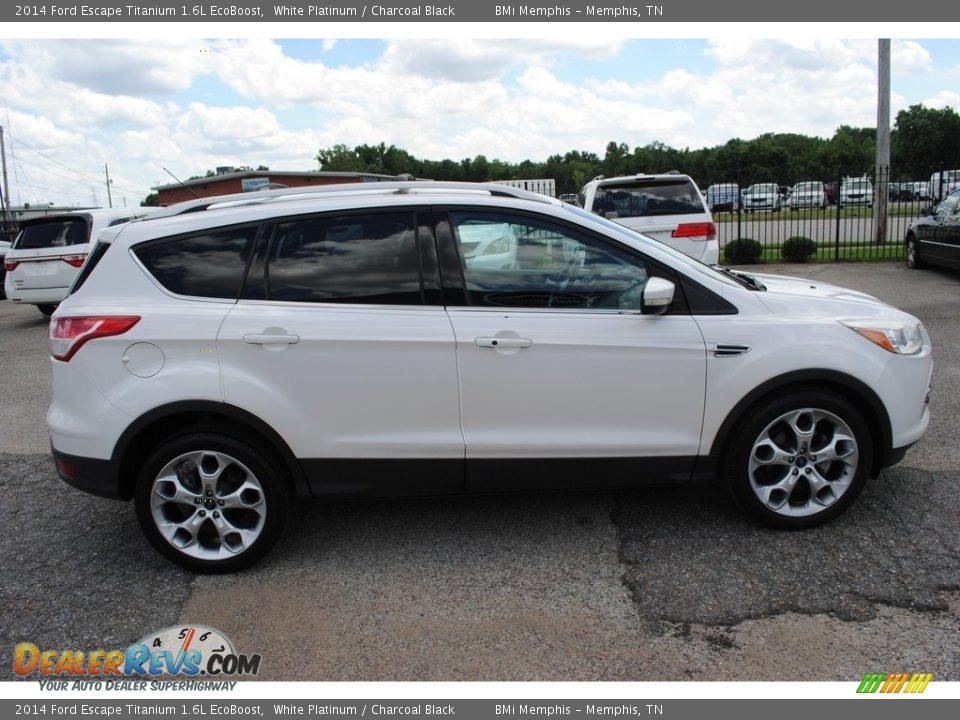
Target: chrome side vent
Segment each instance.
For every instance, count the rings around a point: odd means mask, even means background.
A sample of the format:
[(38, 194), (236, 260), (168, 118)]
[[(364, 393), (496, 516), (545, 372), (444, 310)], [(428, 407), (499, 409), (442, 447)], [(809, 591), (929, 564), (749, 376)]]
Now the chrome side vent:
[(727, 344), (717, 343), (708, 346), (709, 350), (713, 353), (714, 357), (722, 358), (742, 356), (751, 350), (751, 346), (732, 344)]

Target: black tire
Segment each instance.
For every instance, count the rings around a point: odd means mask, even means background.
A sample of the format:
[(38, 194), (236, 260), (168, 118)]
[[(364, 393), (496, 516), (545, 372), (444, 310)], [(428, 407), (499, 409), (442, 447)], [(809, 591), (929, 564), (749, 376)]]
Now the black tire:
[(50, 317), (55, 311), (59, 304), (41, 304), (37, 306), (38, 310), (46, 317)]
[(906, 264), (909, 269), (922, 269), (926, 267), (926, 263), (920, 255), (919, 244), (914, 236), (910, 234), (906, 241)]
[[(853, 503), (864, 487), (870, 472), (873, 454), (873, 439), (862, 415), (849, 401), (837, 394), (812, 389), (795, 391), (782, 397), (765, 400), (750, 410), (731, 437), (722, 467), (723, 476), (731, 493), (740, 505), (754, 517), (771, 527), (796, 530), (814, 527), (830, 521), (842, 513)], [(801, 438), (795, 433), (790, 441), (791, 426), (783, 418), (794, 413), (797, 427), (811, 425), (809, 446), (794, 447), (792, 456), (784, 458), (793, 462), (781, 464), (759, 456), (766, 447), (759, 447), (754, 458), (754, 448), (761, 442), (786, 450)], [(847, 437), (853, 438), (852, 452), (839, 460), (826, 460), (830, 440), (845, 453), (852, 449)], [(795, 484), (789, 492), (777, 489), (792, 478)], [(764, 502), (759, 495), (768, 493), (769, 502)], [(756, 466), (751, 476), (751, 467), (755, 462)]]
[[(249, 441), (215, 433), (193, 432), (171, 438), (158, 447), (144, 463), (136, 480), (134, 495), (136, 513), (144, 534), (157, 551), (176, 564), (193, 571), (203, 573), (226, 573), (238, 571), (255, 563), (276, 543), (286, 523), (290, 504), (288, 483)], [(183, 456), (193, 454), (202, 466), (211, 458), (218, 464), (216, 488), (212, 495), (191, 484), (200, 481), (200, 470), (197, 464), (178, 467), (173, 475), (165, 474), (166, 478), (176, 477), (182, 488), (194, 487), (201, 500), (197, 509), (187, 501), (173, 502), (163, 499), (176, 488), (170, 480), (162, 481), (158, 475), (175, 461), (188, 463), (192, 460)], [(196, 533), (190, 541), (190, 532), (183, 531), (183, 549), (174, 545), (177, 535), (169, 541), (158, 528), (157, 515), (167, 517), (172, 526), (184, 526), (188, 521), (196, 523)], [(244, 531), (259, 533), (247, 544), (240, 542)], [(239, 492), (239, 483), (260, 487)], [(249, 504), (238, 502), (246, 494)], [(227, 529), (226, 533), (217, 529), (216, 523)], [(231, 544), (244, 547), (231, 549)]]

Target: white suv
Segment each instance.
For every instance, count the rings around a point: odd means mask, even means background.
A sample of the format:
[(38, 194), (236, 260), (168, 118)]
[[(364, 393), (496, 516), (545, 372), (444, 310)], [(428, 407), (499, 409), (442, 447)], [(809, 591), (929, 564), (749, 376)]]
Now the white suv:
[(584, 186), (578, 196), (577, 203), (580, 207), (658, 240), (708, 265), (719, 263), (719, 245), (712, 215), (698, 187), (689, 176), (672, 172), (667, 174), (650, 175), (642, 174), (609, 178), (598, 176)]
[[(721, 476), (748, 511), (776, 527), (805, 528), (829, 520), (848, 508), (869, 478), (898, 460), (925, 433), (932, 362), (930, 338), (917, 319), (864, 294), (805, 280), (715, 270), (613, 222), (550, 198), (507, 187), (450, 183), (386, 182), (372, 187), (344, 186), (243, 196), (193, 207), (196, 211), (105, 230), (50, 327), (54, 393), (48, 419), (57, 471), (64, 481), (95, 494), (134, 501), (145, 534), (159, 551), (182, 566), (209, 573), (234, 570), (252, 563), (274, 544), (285, 522), (291, 497), (431, 495), (616, 486)], [(477, 262), (478, 242), (501, 245)]]
[(25, 220), (4, 259), (6, 277), (4, 284), (7, 297), (14, 303), (35, 304), (43, 314), (49, 316), (64, 297), (80, 269), (97, 234), (101, 229), (143, 217), (158, 208), (135, 208), (95, 209), (66, 213), (58, 213)]

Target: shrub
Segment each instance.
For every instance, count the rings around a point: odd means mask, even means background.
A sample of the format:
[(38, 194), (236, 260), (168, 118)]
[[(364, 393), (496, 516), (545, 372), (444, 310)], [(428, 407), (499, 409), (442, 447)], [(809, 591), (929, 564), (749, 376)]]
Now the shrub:
[(727, 263), (732, 264), (753, 264), (759, 262), (763, 249), (760, 243), (754, 239), (746, 238), (738, 238), (724, 245), (724, 258)]
[(794, 236), (786, 240), (783, 244), (781, 250), (781, 254), (787, 261), (796, 262), (808, 262), (817, 250), (816, 242), (807, 237), (801, 236)]

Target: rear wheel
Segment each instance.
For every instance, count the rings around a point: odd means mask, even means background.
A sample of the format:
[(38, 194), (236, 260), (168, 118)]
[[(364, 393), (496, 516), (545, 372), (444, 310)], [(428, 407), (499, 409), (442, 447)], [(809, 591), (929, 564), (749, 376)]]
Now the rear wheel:
[(767, 524), (784, 529), (804, 529), (825, 523), (843, 512), (852, 504), (866, 483), (873, 452), (872, 438), (863, 416), (844, 398), (833, 393), (810, 390), (767, 401), (755, 408), (733, 437), (724, 465), (725, 478), (735, 498), (752, 514)]
[(198, 432), (172, 438), (159, 447), (144, 464), (136, 482), (134, 499), (138, 518), (146, 537), (160, 553), (181, 566), (194, 571), (212, 573), (232, 572), (249, 566), (258, 560), (275, 544), (286, 522), (289, 502), (287, 485), (260, 453), (247, 443), (225, 435)]

